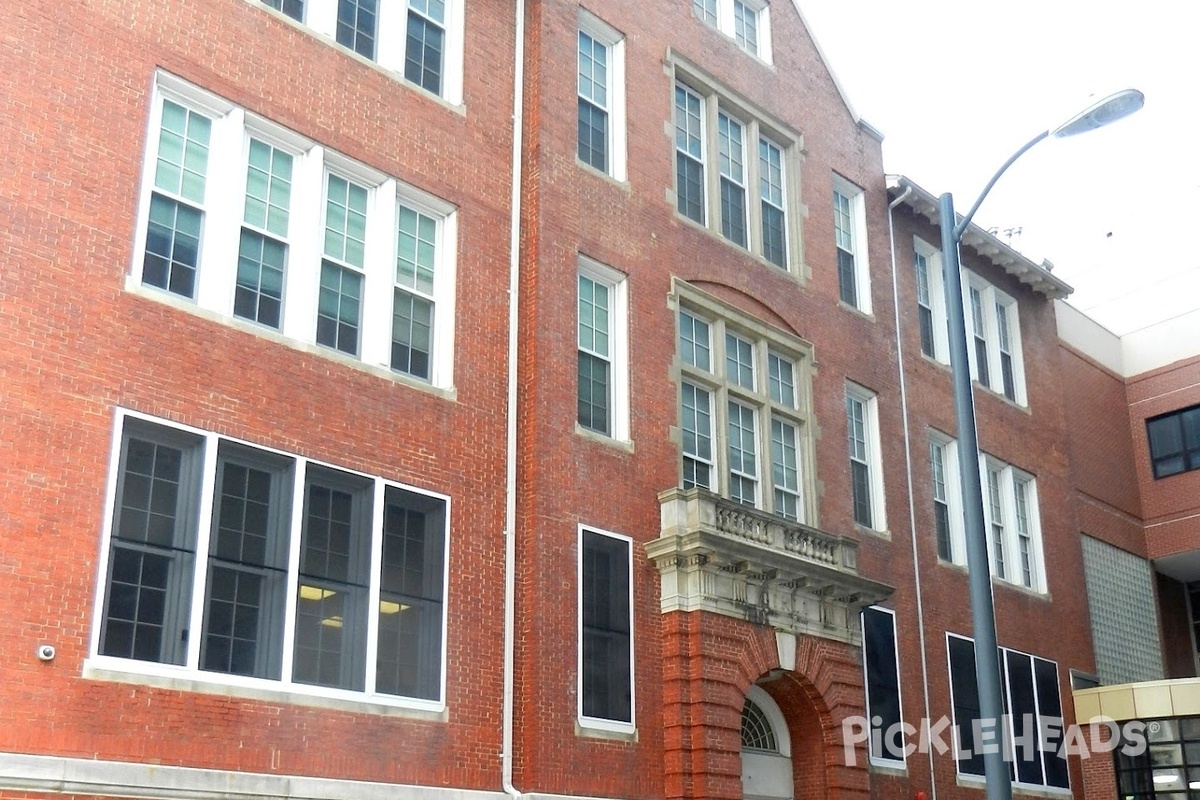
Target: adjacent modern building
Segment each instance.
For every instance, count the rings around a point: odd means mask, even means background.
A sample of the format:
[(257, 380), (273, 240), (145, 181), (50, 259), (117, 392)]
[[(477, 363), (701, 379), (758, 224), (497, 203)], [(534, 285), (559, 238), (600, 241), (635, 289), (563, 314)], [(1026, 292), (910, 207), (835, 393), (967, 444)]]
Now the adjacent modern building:
[[(803, 21), (804, 0), (515, 0), (114, 0), (63, 10), (28, 4), (0, 52), (0, 362), (0, 613), (0, 798), (288, 798), (747, 800), (981, 797), (984, 789), (959, 470), (961, 458), (979, 458), (1007, 720), (989, 732), (1010, 753), (1017, 796), (1185, 800), (1199, 792), (1200, 362), (1194, 323), (1118, 339), (1063, 303), (1069, 285), (976, 226), (967, 230), (961, 255), (981, 453), (959, 451), (955, 436), (936, 198), (882, 165), (881, 134), (855, 113)], [(1068, 752), (1068, 727), (1100, 715), (1145, 724), (1150, 744), (1140, 755)]]

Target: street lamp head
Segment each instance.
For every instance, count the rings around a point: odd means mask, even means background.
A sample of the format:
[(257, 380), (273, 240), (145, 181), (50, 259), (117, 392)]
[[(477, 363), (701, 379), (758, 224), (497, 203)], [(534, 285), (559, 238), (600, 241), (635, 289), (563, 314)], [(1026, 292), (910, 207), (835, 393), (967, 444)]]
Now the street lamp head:
[(1134, 113), (1142, 108), (1144, 103), (1144, 95), (1140, 90), (1130, 88), (1120, 91), (1095, 102), (1050, 132), (1055, 138), (1064, 138), (1097, 129)]

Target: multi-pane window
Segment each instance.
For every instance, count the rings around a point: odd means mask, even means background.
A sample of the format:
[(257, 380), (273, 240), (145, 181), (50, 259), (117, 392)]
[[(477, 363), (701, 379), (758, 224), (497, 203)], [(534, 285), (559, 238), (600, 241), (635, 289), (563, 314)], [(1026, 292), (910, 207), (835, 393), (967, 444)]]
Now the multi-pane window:
[(968, 328), (972, 338), (972, 345), (968, 349), (972, 377), (981, 384), (1017, 403), (1026, 404), (1025, 387), (1020, 349), (1020, 338), (1017, 303), (1012, 298), (973, 275), (964, 274), (964, 304), (969, 313)]
[(578, 121), (577, 154), (580, 161), (619, 180), (625, 180), (624, 64), (624, 37), (609, 25), (581, 9), (579, 15), (577, 67)]
[(892, 733), (902, 721), (898, 658), (896, 640), (895, 611), (869, 606), (862, 614), (863, 656), (865, 680), (867, 715), (873, 727), (880, 734), (870, 736), (870, 758), (885, 763), (904, 762), (904, 743)]
[(1158, 479), (1200, 468), (1200, 404), (1148, 419), (1146, 425), (1154, 479)]
[(298, 21), (303, 21), (304, 15), (304, 0), (263, 0), (264, 4), (281, 12)]
[(761, 206), (762, 256), (777, 266), (786, 269), (788, 256), (783, 157), (783, 150), (767, 138), (759, 137), (759, 173)]
[(581, 258), (577, 278), (577, 422), (582, 428), (622, 440), (628, 439), (627, 341), (625, 327), (625, 294), (627, 283), (622, 275), (589, 259)]
[(938, 558), (953, 562), (961, 560), (957, 557), (963, 546), (958, 541), (961, 536), (961, 512), (957, 505), (958, 494), (951, 488), (957, 485), (957, 461), (956, 444), (951, 440), (937, 438), (930, 441), (930, 455), (932, 470), (932, 487), (935, 536)]
[(578, 33), (578, 155), (581, 161), (602, 171), (608, 171), (609, 132), (608, 89), (609, 49), (584, 31)]
[(1042, 567), (1041, 536), (1037, 505), (1036, 484), (1032, 476), (989, 456), (981, 456), (980, 467), (992, 573), (997, 578), (1037, 591), (1047, 591)]
[(281, 324), (283, 290), (287, 259), (292, 166), (292, 154), (251, 137), (249, 148), (243, 221), (240, 238), (233, 314), (278, 330)]
[(808, 355), (807, 345), (751, 321), (735, 317), (728, 309), (697, 297), (678, 312), (681, 409), (680, 423), (683, 487), (702, 487), (744, 504), (796, 520), (805, 520), (806, 481), (812, 481), (807, 427), (808, 389), (804, 378)]
[(450, 386), (453, 279), (453, 207), (170, 77), (160, 74), (156, 99), (139, 223), (143, 245), (136, 254), (131, 282), (194, 302), (198, 308), (279, 332), (294, 341), (316, 344), (381, 369), (389, 369), (438, 386)]
[(1062, 739), (1062, 708), (1057, 664), (1052, 661), (1005, 648), (998, 648), (1004, 717), (997, 721), (981, 720), (975, 659), (975, 644), (971, 639), (947, 633), (948, 658), (955, 732), (955, 755), (959, 774), (984, 776), (983, 751), (999, 744), (1015, 785), (1069, 789), (1068, 767)]
[(464, 0), (292, 0), (262, 0), (264, 4), (276, 9), (361, 56), (371, 60), (408, 81), (453, 103), (461, 102), (462, 82), (462, 21)]
[(835, 174), (833, 184), (833, 214), (840, 301), (866, 313), (871, 312), (870, 290), (866, 243), (865, 208), (862, 190)]
[(940, 252), (920, 239), (914, 239), (914, 263), (916, 282), (919, 335), (922, 354), (945, 363), (949, 363), (948, 326), (942, 263)]
[(620, 730), (630, 728), (634, 721), (633, 650), (632, 627), (632, 541), (627, 537), (580, 527), (579, 599), (580, 619), (579, 661), (580, 709), (581, 722), (586, 725)]
[(358, 355), (365, 270), (365, 247), (368, 189), (331, 173), (327, 180), (327, 186), (323, 260), (321, 265), (316, 336), (317, 343), (354, 355)]
[[(294, 691), (307, 684), (371, 699), (398, 698), (441, 705), (447, 504), (444, 498), (202, 432), (122, 412), (113, 469), (112, 507), (105, 539), (106, 570), (98, 609), (96, 654), (127, 670), (154, 672), (153, 663), (185, 668), (190, 677), (208, 681), (249, 680)], [(382, 561), (373, 568), (371, 552), (381, 547)], [(189, 637), (194, 620), (201, 633)]]
[(338, 43), (369, 59), (375, 59), (376, 37), (377, 39), (378, 0), (338, 0), (335, 38)]
[(744, 125), (721, 111), (718, 115), (719, 176), (721, 214), (721, 234), (738, 245), (747, 246), (746, 217), (747, 216), (745, 178), (746, 174), (745, 157)]
[(676, 173), (677, 208), (679, 213), (701, 224), (706, 222), (704, 122), (702, 113), (703, 101), (695, 92), (681, 84), (675, 85)]
[(187, 298), (194, 298), (200, 253), (201, 230), (205, 215), (207, 174), (209, 170), (209, 150), (212, 122), (206, 115), (164, 98), (161, 104), (157, 151), (153, 174), (153, 189), (150, 195), (142, 277), (144, 283)]
[(771, 62), (771, 52), (769, 28), (769, 8), (763, 0), (693, 0), (693, 12), (704, 22), (715, 27), (727, 36), (731, 37), (743, 50), (767, 62)]
[(442, 95), (445, 67), (447, 10), (445, 0), (409, 0), (408, 5), (404, 73), (406, 79), (435, 94)]
[(883, 505), (882, 467), (877, 409), (877, 400), (874, 394), (860, 387), (849, 385), (845, 396), (849, 453), (849, 467), (853, 516), (856, 523), (865, 527), (881, 531), (885, 528)]
[(721, 234), (725, 239), (786, 270), (790, 268), (790, 254), (795, 250), (791, 238), (797, 234), (789, 225), (790, 178), (787, 165), (789, 148), (778, 128), (755, 119), (711, 91), (705, 91), (679, 81), (675, 85), (676, 175), (676, 205), (678, 213)]

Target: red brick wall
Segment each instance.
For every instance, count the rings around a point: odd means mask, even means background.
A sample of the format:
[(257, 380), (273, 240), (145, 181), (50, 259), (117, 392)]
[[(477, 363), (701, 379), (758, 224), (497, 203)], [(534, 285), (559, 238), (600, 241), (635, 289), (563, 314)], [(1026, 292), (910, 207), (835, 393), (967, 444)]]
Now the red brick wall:
[(1200, 526), (1197, 515), (1200, 510), (1200, 471), (1193, 471), (1155, 480), (1150, 465), (1149, 448), (1145, 424), (1146, 419), (1200, 403), (1200, 357), (1194, 357), (1129, 378), (1130, 419), (1136, 464), (1146, 526), (1146, 538), (1149, 557), (1154, 558), (1200, 549)]
[[(488, 788), (499, 785), (501, 669), (501, 650), (505, 319), (509, 184), (512, 18), (502, 4), (469, 4), (466, 50), (489, 55), (493, 69), (467, 69), (466, 113), (455, 111), (243, 0), (166, 3), (119, 0), (64, 9), (34, 4), (13, 7), (0, 65), (0, 255), (0, 374), (3, 384), (0, 442), (0, 574), (7, 588), (1, 593), (0, 750), (229, 769)], [(114, 412), (120, 406), (452, 495), (447, 721), (433, 722), (82, 679), (89, 642)], [(150, 87), (160, 67), (460, 207), (457, 295), (456, 397), (448, 399), (122, 291), (131, 260)], [(33, 654), (41, 641), (56, 644), (58, 657), (44, 665)]]

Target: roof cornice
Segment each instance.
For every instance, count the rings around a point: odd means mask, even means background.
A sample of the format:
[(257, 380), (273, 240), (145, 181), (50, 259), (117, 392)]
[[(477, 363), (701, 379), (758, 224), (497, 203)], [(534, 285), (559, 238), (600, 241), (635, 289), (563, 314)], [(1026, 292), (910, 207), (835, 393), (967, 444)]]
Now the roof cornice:
[[(1063, 299), (1073, 292), (1073, 288), (1063, 280), (1053, 275), (1045, 262), (1038, 264), (1015, 250), (973, 222), (965, 230), (961, 239), (963, 245), (971, 247), (975, 252), (1031, 288), (1050, 299)], [(892, 199), (903, 198), (903, 203), (935, 225), (940, 225), (940, 214), (938, 198), (903, 175), (889, 174), (887, 178), (888, 193)]]

